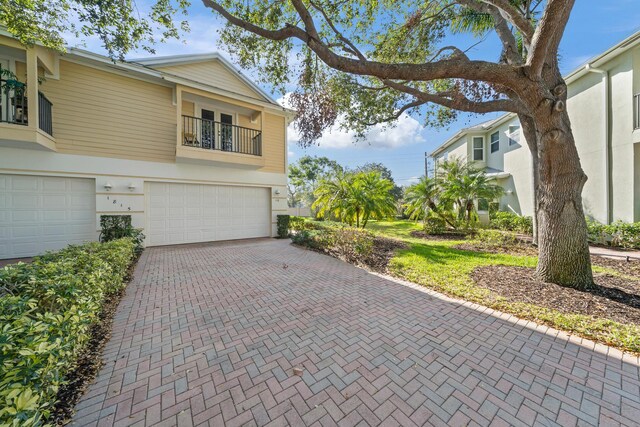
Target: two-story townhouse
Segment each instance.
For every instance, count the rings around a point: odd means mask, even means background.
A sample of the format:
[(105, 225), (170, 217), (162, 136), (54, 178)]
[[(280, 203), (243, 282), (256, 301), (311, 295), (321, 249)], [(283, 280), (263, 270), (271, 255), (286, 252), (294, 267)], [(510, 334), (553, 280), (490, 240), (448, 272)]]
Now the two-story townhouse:
[[(619, 220), (630, 222), (640, 221), (640, 31), (594, 58), (565, 77), (568, 87), (568, 97), (567, 106), (581, 163), (588, 179), (583, 191), (585, 214), (603, 223)], [(531, 157), (516, 115), (510, 113), (473, 127), (463, 129), (436, 149), (431, 155), (439, 162), (452, 155), (463, 157), (483, 168), (505, 188), (505, 194), (500, 201), (500, 209), (526, 215), (533, 215), (533, 187)]]
[(128, 62), (115, 62), (106, 57), (74, 48), (62, 55), (39, 46), (27, 48), (3, 32), (0, 36), (1, 97), (0, 110), (0, 259), (26, 257), (98, 237), (99, 219), (102, 214), (131, 214), (133, 226), (143, 228), (148, 246), (274, 236), (276, 215), (287, 212), (286, 189), (287, 150), (286, 129), (292, 115), (218, 54), (160, 57)]

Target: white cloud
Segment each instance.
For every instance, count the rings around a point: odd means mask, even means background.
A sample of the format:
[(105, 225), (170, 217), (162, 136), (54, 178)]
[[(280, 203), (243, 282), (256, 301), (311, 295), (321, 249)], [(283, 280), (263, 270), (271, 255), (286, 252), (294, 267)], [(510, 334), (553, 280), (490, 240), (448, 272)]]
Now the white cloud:
[(289, 150), (288, 152), (288, 156), (289, 158), (294, 157), (295, 157), (296, 154), (293, 151)]
[[(355, 131), (342, 129), (338, 123), (325, 132), (321, 138), (317, 141), (319, 148), (333, 149), (358, 148), (368, 148), (391, 149), (414, 144), (424, 143), (425, 139), (421, 133), (423, 126), (415, 119), (406, 113), (403, 113), (397, 121), (394, 126), (379, 124), (374, 126), (370, 129), (362, 140), (357, 140)], [(292, 123), (288, 128), (287, 136), (290, 143), (297, 143), (300, 139), (299, 134), (295, 129)], [(288, 100), (288, 94), (276, 100), (278, 103), (287, 108), (291, 108), (291, 104)]]
[[(394, 126), (390, 126), (379, 124), (374, 126), (370, 129), (362, 140), (357, 140), (355, 131), (349, 130), (341, 129), (339, 125), (335, 125), (323, 134), (323, 136), (317, 141), (319, 148), (331, 149), (362, 148), (392, 149), (413, 144), (424, 143), (425, 140), (421, 133), (423, 127), (417, 120), (405, 113), (406, 114), (402, 114)], [(288, 129), (288, 140), (295, 143), (299, 140), (299, 134), (291, 124)]]

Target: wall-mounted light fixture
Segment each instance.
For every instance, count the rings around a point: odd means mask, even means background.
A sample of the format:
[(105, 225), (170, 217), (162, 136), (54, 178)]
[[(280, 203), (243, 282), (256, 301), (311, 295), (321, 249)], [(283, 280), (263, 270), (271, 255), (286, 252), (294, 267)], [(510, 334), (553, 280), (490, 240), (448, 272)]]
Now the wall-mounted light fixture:
[(109, 182), (108, 182), (104, 184), (104, 187), (106, 191), (110, 191), (112, 188), (112, 184)]
[(133, 192), (134, 191), (136, 187), (134, 183), (132, 181), (128, 186), (129, 191)]
[(278, 189), (277, 188), (274, 192), (275, 195), (280, 195), (280, 190)]

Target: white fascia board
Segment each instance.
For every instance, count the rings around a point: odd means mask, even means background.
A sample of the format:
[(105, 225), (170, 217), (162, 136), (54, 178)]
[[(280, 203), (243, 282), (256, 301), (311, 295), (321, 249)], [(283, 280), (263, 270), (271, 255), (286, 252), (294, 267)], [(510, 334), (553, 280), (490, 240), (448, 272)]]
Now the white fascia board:
[(590, 59), (583, 65), (566, 75), (564, 78), (567, 84), (568, 84), (574, 81), (588, 73), (587, 66), (598, 67), (640, 44), (640, 30), (602, 53)]

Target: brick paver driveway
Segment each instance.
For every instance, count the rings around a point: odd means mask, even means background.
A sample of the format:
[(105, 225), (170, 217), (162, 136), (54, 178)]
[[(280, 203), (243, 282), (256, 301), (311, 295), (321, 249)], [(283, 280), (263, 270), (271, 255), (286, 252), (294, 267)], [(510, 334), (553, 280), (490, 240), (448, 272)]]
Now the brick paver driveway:
[(570, 340), (522, 321), (515, 322), (371, 274), (332, 258), (291, 246), (287, 241), (265, 240), (146, 249), (115, 319), (113, 336), (105, 351), (106, 365), (77, 407), (75, 425), (266, 425), (532, 425), (637, 424), (640, 420), (639, 359), (603, 354), (591, 344)]

